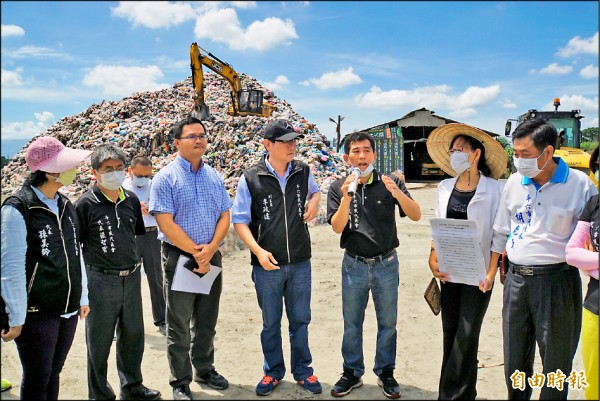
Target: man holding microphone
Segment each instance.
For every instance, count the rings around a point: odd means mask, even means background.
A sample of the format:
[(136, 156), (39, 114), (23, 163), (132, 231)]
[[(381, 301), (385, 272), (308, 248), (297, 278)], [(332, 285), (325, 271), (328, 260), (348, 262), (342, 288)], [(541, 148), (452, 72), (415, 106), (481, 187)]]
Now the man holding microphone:
[(399, 385), (393, 376), (396, 356), (398, 287), (399, 283), (398, 260), (395, 249), (399, 244), (396, 228), (395, 208), (398, 204), (401, 217), (407, 216), (417, 222), (421, 216), (420, 207), (411, 197), (403, 182), (397, 177), (384, 176), (372, 167), (376, 157), (373, 138), (367, 133), (355, 132), (345, 139), (343, 159), (354, 168), (351, 174), (332, 183), (328, 193), (327, 212), (328, 221), (336, 233), (341, 234), (340, 246), (346, 250), (342, 265), (342, 297), (344, 328), (342, 347), (343, 365), (343, 375), (330, 392), (333, 397), (346, 396), (353, 389), (362, 385), (361, 377), (365, 371), (362, 344), (362, 327), (370, 291), (373, 297), (378, 327), (375, 363), (373, 370), (386, 397), (394, 399), (400, 397)]

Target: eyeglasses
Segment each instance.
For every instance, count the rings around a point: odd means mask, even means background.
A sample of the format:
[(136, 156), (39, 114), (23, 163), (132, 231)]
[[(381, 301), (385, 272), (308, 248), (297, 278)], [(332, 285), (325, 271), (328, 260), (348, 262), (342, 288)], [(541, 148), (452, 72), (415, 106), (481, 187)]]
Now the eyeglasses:
[(113, 167), (108, 167), (101, 171), (99, 169), (98, 172), (102, 174), (106, 174), (114, 172), (124, 172), (126, 168), (127, 167), (123, 166), (116, 169), (111, 168)]
[(199, 139), (202, 140), (206, 139), (206, 135), (189, 135), (185, 137), (180, 138), (182, 139), (186, 139), (190, 140), (195, 141)]
[(460, 147), (458, 148), (451, 149), (447, 152), (450, 156), (454, 153), (459, 152), (463, 152), (465, 151), (470, 152), (473, 150), (469, 149), (465, 149), (464, 147)]

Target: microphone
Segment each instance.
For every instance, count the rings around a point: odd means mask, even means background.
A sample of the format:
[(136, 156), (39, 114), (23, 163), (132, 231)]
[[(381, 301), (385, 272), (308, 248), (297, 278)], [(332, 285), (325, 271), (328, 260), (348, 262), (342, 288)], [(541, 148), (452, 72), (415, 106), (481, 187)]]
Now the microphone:
[(356, 191), (358, 182), (361, 172), (359, 168), (353, 168), (350, 173), (356, 173), (356, 177), (350, 184), (348, 188), (348, 195), (352, 197), (353, 197)]

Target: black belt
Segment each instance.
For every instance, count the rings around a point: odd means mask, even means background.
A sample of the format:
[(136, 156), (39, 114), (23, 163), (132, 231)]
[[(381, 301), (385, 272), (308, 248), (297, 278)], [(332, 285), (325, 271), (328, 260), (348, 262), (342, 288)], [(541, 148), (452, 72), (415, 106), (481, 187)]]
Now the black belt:
[(146, 227), (145, 230), (147, 232), (155, 231), (157, 230), (157, 226), (152, 226), (150, 227)]
[(128, 276), (134, 273), (140, 265), (139, 264), (132, 267), (134, 268), (128, 269), (118, 270), (112, 269), (108, 269), (102, 268), (97, 266), (89, 265), (88, 266), (90, 270), (95, 271), (101, 272), (106, 275), (114, 275), (123, 277)]
[(510, 270), (514, 273), (517, 273), (524, 276), (528, 276), (550, 274), (566, 271), (572, 267), (565, 262), (562, 262), (554, 264), (544, 265), (521, 265), (510, 262), (509, 263)]
[(386, 253), (372, 257), (366, 257), (355, 255), (350, 252), (346, 250), (346, 254), (352, 258), (353, 258), (358, 261), (367, 264), (372, 265), (383, 262), (383, 260), (393, 255), (394, 251), (395, 250), (392, 250)]

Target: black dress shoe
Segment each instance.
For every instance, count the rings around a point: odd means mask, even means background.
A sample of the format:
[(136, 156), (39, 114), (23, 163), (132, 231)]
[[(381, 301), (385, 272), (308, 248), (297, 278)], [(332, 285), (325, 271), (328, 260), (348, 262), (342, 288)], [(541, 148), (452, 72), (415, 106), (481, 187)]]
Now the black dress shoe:
[(173, 399), (176, 400), (193, 400), (192, 395), (190, 389), (188, 385), (183, 385), (173, 388)]
[(229, 384), (227, 380), (214, 369), (201, 376), (197, 376), (196, 381), (200, 383), (204, 383), (208, 384), (212, 388), (218, 390), (222, 390), (228, 388)]
[(159, 391), (150, 389), (141, 384), (131, 388), (127, 390), (122, 390), (120, 399), (124, 400), (156, 400), (160, 399), (161, 395)]

